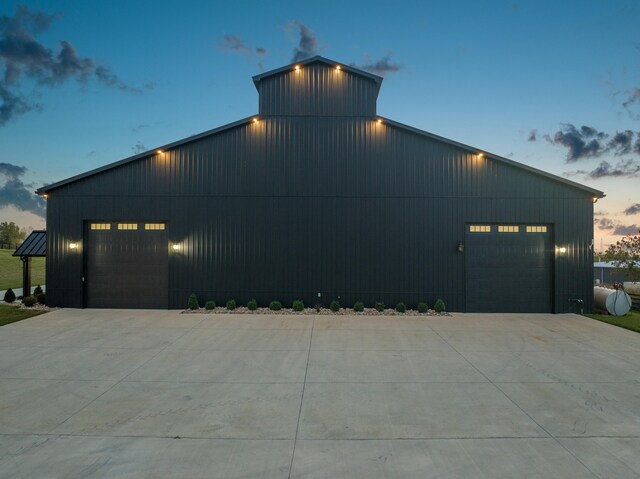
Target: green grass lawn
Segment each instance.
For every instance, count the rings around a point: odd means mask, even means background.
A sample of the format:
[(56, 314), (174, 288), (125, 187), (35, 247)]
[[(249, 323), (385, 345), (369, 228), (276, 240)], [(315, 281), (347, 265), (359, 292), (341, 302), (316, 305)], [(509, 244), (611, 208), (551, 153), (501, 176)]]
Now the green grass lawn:
[(624, 316), (614, 316), (602, 314), (590, 314), (585, 315), (593, 319), (604, 322), (624, 328), (637, 332), (640, 332), (640, 311), (632, 310)]
[[(18, 257), (11, 256), (15, 250), (0, 249), (0, 290), (5, 290), (11, 288), (22, 288), (22, 260)], [(45, 257), (32, 258), (31, 265), (31, 278), (32, 288), (39, 284), (45, 284)]]
[(0, 304), (0, 326), (1, 326), (25, 319), (45, 313), (47, 311), (39, 310), (33, 310), (23, 309), (19, 307), (10, 305)]

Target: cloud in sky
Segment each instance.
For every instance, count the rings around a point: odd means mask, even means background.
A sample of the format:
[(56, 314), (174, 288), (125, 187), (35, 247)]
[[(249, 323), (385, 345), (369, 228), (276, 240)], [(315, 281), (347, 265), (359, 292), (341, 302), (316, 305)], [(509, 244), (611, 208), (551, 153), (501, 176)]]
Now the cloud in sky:
[(598, 229), (605, 230), (610, 230), (615, 228), (616, 224), (610, 219), (605, 217), (603, 218), (598, 218), (594, 220), (594, 223)]
[(572, 172), (565, 172), (564, 175), (569, 177), (574, 176), (582, 176), (586, 179), (597, 179), (609, 177), (636, 177), (640, 176), (640, 163), (630, 159), (628, 160), (622, 160), (613, 166), (608, 161), (602, 161), (597, 167), (590, 171), (584, 170), (579, 170)]
[(636, 203), (631, 205), (622, 212), (627, 216), (639, 214), (640, 212), (640, 203)]
[(621, 224), (616, 226), (612, 234), (615, 235), (634, 235), (639, 234), (640, 227), (639, 226), (635, 224), (631, 225), (621, 225)]
[(298, 20), (292, 20), (284, 27), (285, 31), (289, 32), (297, 30), (299, 37), (298, 46), (294, 48), (293, 54), (291, 62), (293, 63), (307, 59), (316, 55), (318, 47), (318, 42), (316, 34), (307, 26)]
[(538, 134), (536, 129), (532, 129), (534, 130), (531, 130), (528, 136), (528, 140), (529, 142), (533, 142), (537, 141), (537, 134)]
[(238, 36), (234, 34), (225, 34), (218, 45), (219, 49), (233, 53), (243, 54), (250, 56), (254, 56), (258, 58), (258, 65), (260, 69), (264, 69), (263, 62), (268, 53), (267, 49), (263, 47), (257, 47), (253, 48), (246, 45), (244, 41)]
[(29, 184), (25, 184), (22, 179), (28, 168), (8, 163), (0, 163), (0, 180), (4, 180), (4, 184), (0, 185), (0, 209), (10, 206), (14, 206), (19, 209), (33, 213), (44, 218), (45, 214), (45, 203), (43, 199), (36, 195), (33, 191), (35, 187)]
[(146, 146), (139, 141), (132, 147), (131, 148), (131, 149), (135, 156), (136, 155), (145, 151), (147, 151), (147, 150)]
[(391, 57), (391, 53), (387, 53), (386, 55), (379, 59), (375, 61), (370, 60), (369, 58), (365, 58), (365, 62), (361, 65), (358, 65), (354, 63), (350, 65), (381, 76), (384, 76), (390, 73), (394, 73), (399, 71), (403, 68), (400, 64), (392, 62)]
[(6, 15), (0, 16), (0, 66), (3, 70), (0, 82), (0, 98), (3, 102), (0, 106), (0, 127), (14, 117), (25, 113), (37, 107), (29, 102), (20, 92), (20, 84), (24, 78), (34, 81), (37, 85), (53, 87), (74, 79), (81, 83), (86, 83), (91, 77), (104, 86), (116, 88), (123, 91), (139, 93), (140, 89), (132, 87), (123, 82), (114, 72), (90, 58), (79, 56), (74, 45), (64, 40), (60, 40), (57, 53), (40, 42), (36, 37), (47, 31), (58, 16), (37, 11), (33, 12), (26, 6), (22, 5), (17, 7), (14, 16)]
[[(597, 158), (605, 154), (612, 154), (616, 156), (620, 156), (632, 153), (640, 154), (640, 134), (636, 135), (633, 131), (629, 130), (618, 131), (611, 135), (589, 126), (583, 126), (579, 128), (570, 123), (568, 124), (563, 124), (561, 129), (556, 132), (553, 136), (549, 135), (543, 136), (549, 143), (567, 148), (566, 162), (571, 163), (590, 158)], [(634, 145), (634, 137), (636, 140)]]

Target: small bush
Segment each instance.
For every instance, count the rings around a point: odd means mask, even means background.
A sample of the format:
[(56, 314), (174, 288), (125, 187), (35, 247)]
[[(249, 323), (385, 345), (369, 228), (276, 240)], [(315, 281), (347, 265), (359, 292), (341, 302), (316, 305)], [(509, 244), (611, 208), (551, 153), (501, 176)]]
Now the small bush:
[(28, 307), (31, 307), (35, 305), (37, 301), (35, 297), (33, 296), (28, 296), (22, 299), (23, 304)]
[(188, 302), (188, 309), (193, 310), (195, 310), (199, 308), (198, 299), (196, 294), (192, 293), (189, 297)]
[(37, 285), (33, 292), (33, 296), (36, 296), (36, 298), (38, 294), (42, 294), (43, 292), (43, 291), (40, 285)]
[(257, 301), (254, 299), (250, 299), (247, 304), (247, 308), (251, 311), (255, 311), (257, 308)]
[(303, 301), (299, 300), (294, 300), (292, 306), (292, 308), (293, 310), (298, 312), (303, 311), (305, 307)]
[(321, 311), (322, 307), (322, 305), (318, 303), (314, 305), (315, 311), (319, 313)]
[(385, 308), (385, 304), (382, 302), (376, 302), (374, 308), (379, 312), (383, 312)]
[(204, 307), (205, 307), (206, 310), (212, 310), (216, 308), (216, 304), (215, 301), (211, 300), (210, 300), (206, 302)]
[(236, 302), (234, 299), (230, 299), (232, 300), (227, 301), (226, 305), (226, 309), (229, 310), (235, 310), (237, 306)]
[(428, 311), (428, 306), (426, 303), (422, 302), (421, 302), (417, 305), (417, 309), (419, 313), (427, 313)]
[(439, 313), (445, 311), (445, 304), (443, 300), (441, 299), (439, 299), (435, 302), (434, 307), (435, 311)]
[(5, 293), (4, 297), (4, 301), (7, 303), (12, 303), (16, 300), (16, 296), (12, 289), (10, 287)]
[(400, 313), (405, 313), (406, 311), (406, 305), (402, 302), (401, 302), (396, 305), (395, 310)]
[(330, 307), (331, 311), (336, 312), (338, 312), (340, 309), (340, 305), (339, 301), (335, 300), (334, 300), (330, 303)]
[(282, 305), (281, 302), (277, 301), (272, 301), (269, 305), (269, 309), (273, 311), (279, 311), (282, 309)]
[(363, 312), (364, 310), (364, 304), (360, 301), (359, 301), (355, 303), (353, 307), (354, 311), (359, 312)]
[(33, 296), (35, 296), (38, 303), (44, 305), (46, 304), (46, 298), (45, 293), (40, 293), (36, 295)]

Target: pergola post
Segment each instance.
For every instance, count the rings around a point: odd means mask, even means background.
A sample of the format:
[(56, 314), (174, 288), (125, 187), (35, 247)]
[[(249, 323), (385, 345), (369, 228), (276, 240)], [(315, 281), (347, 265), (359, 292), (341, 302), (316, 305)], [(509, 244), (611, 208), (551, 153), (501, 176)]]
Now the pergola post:
[(27, 256), (20, 256), (23, 263), (23, 297), (31, 296), (31, 257)]

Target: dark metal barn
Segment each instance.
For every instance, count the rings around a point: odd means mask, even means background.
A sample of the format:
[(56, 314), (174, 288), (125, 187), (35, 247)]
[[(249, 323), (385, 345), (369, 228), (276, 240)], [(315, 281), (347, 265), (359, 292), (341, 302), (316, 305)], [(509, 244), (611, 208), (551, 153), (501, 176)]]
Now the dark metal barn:
[(342, 304), (350, 307), (355, 301), (416, 304), (442, 298), (450, 311), (560, 312), (575, 311), (574, 299), (583, 299), (586, 312), (592, 309), (593, 203), (602, 192), (492, 154), (377, 116), (376, 102), (382, 78), (318, 56), (253, 78), (259, 94), (259, 114), (42, 188), (37, 192), (48, 197), (47, 300), (52, 305), (76, 307), (184, 308), (190, 292), (219, 303), (235, 298), (241, 304), (254, 297), (262, 306), (274, 299), (286, 304), (299, 297), (309, 306), (339, 298)]

